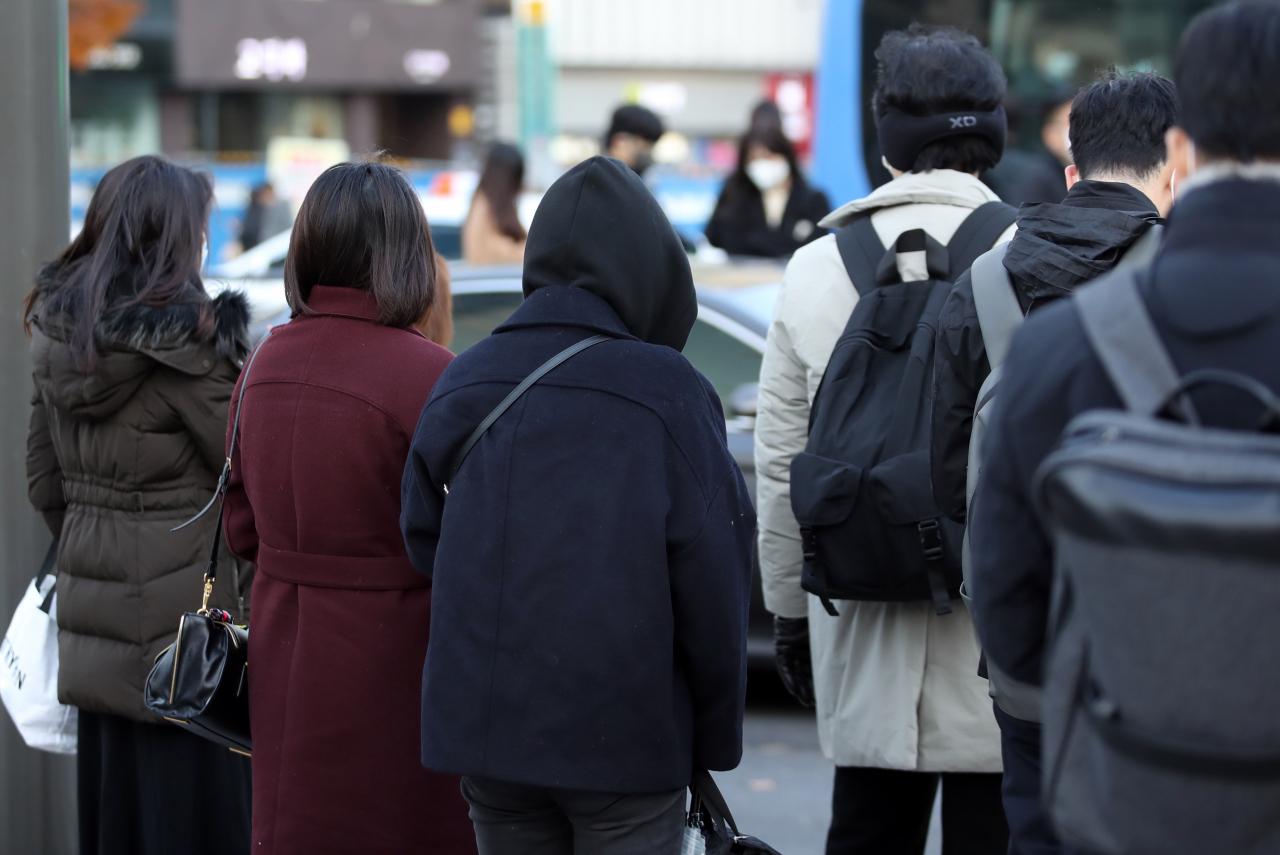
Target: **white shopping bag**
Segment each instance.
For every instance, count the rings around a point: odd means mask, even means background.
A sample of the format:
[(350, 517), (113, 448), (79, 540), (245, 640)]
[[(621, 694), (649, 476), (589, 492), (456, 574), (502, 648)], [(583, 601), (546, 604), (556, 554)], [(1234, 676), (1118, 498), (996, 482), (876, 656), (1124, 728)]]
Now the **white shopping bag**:
[(52, 546), (40, 575), (29, 585), (0, 647), (0, 697), (24, 740), (31, 747), (56, 753), (75, 754), (77, 739), (77, 711), (75, 707), (59, 704), (57, 696), (58, 656), (54, 562), (55, 551)]

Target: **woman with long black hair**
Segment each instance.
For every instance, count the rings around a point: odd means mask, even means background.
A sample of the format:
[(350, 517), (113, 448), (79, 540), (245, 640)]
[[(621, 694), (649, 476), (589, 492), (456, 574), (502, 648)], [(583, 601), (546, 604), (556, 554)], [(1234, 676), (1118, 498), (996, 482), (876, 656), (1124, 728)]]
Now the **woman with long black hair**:
[(801, 246), (825, 234), (817, 225), (831, 210), (826, 194), (807, 183), (798, 165), (794, 148), (782, 130), (780, 122), (767, 120), (769, 111), (758, 109), (756, 121), (740, 141), (738, 164), (725, 183), (705, 233), (709, 242), (733, 255), (786, 258)]
[(524, 179), (524, 160), (519, 149), (512, 145), (498, 143), (491, 148), (462, 231), (463, 260), (472, 265), (519, 265), (523, 259), (527, 233), (518, 216), (518, 202)]
[[(216, 855), (249, 853), (250, 761), (167, 722), (144, 707), (143, 684), (157, 654), (173, 641), (181, 614), (199, 606), (204, 566), (217, 515), (211, 514), (175, 533), (170, 530), (196, 514), (212, 496), (223, 463), (228, 404), (246, 350), (248, 306), (238, 292), (209, 298), (200, 275), (213, 187), (207, 176), (149, 155), (128, 161), (105, 174), (90, 203), (82, 232), (38, 276), (24, 315), (32, 339), (35, 391), (28, 444), (29, 496), (58, 540), (59, 700), (79, 708), (78, 761), (81, 855)], [(247, 622), (249, 579), (233, 561), (230, 572), (219, 575), (210, 603)]]

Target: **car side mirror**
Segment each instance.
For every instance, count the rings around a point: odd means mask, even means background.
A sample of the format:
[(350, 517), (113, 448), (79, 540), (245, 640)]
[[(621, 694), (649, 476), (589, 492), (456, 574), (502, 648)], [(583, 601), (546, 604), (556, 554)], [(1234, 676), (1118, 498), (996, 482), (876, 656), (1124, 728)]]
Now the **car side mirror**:
[(729, 409), (733, 416), (754, 418), (757, 414), (759, 387), (759, 383), (746, 383), (740, 385), (730, 394)]

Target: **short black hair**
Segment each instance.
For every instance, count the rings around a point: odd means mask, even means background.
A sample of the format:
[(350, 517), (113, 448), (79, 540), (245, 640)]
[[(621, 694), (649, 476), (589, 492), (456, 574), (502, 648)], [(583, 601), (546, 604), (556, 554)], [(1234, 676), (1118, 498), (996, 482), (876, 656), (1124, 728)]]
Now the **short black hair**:
[(605, 147), (609, 145), (616, 134), (627, 133), (647, 140), (652, 143), (657, 141), (663, 134), (665, 129), (661, 118), (651, 110), (639, 105), (629, 104), (617, 108), (613, 114), (610, 126), (605, 138)]
[(1208, 10), (1195, 19), (1184, 35), (1177, 52), (1174, 75), (1180, 103), (1180, 124), (1203, 153), (1248, 162), (1259, 157), (1280, 158), (1280, 3), (1273, 0), (1246, 0)]
[(1167, 159), (1165, 132), (1177, 122), (1177, 97), (1173, 81), (1153, 73), (1121, 74), (1112, 69), (1103, 74), (1100, 80), (1080, 91), (1072, 103), (1070, 118), (1070, 135), (1072, 158), (1082, 178), (1087, 179), (1106, 174), (1120, 175), (1142, 181), (1151, 177)]
[(395, 167), (377, 162), (341, 163), (326, 170), (309, 188), (294, 224), (284, 270), (285, 294), (294, 316), (311, 314), (308, 302), (314, 286), (347, 287), (372, 292), (381, 324), (405, 329), (414, 326), (434, 304), (437, 286), (437, 266), (429, 226), (416, 191), (407, 176)]
[[(1000, 108), (1007, 86), (1006, 78), (999, 64), (974, 36), (950, 26), (929, 26), (913, 23), (908, 29), (887, 32), (875, 53), (878, 66), (878, 78), (873, 100), (876, 118), (882, 118), (892, 107), (914, 117), (969, 110), (985, 112)], [(933, 169), (951, 169), (964, 172), (981, 172), (993, 167), (1000, 161), (1001, 151), (986, 138), (976, 135), (959, 135), (929, 143), (918, 154), (911, 171), (921, 172)]]

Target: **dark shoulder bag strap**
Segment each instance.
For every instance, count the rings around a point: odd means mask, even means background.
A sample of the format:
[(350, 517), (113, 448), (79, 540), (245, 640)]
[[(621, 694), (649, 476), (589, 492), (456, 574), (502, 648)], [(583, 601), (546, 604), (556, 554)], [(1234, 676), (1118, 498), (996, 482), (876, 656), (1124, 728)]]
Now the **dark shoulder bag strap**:
[(199, 613), (207, 613), (207, 604), (218, 569), (218, 556), (222, 540), (222, 527), (225, 508), (225, 493), (228, 488), (231, 475), (232, 462), (240, 428), (240, 415), (244, 398), (248, 388), (250, 373), (255, 360), (271, 335), (270, 330), (250, 356), (242, 373), (243, 381), (240, 385), (240, 392), (233, 417), (231, 435), (223, 469), (219, 477), (214, 495), (206, 506), (192, 518), (171, 530), (173, 532), (183, 529), (202, 517), (217, 502), (219, 506), (217, 521), (214, 528), (213, 541), (204, 579), (205, 584), (203, 602)]
[(447, 495), (466, 458), (480, 439), (502, 414), (540, 379), (553, 369), (577, 354), (595, 345), (614, 337), (601, 334), (585, 339), (562, 351), (543, 364), (527, 377), (505, 397), (471, 434), (455, 459), (447, 482), (443, 486)]
[(975, 209), (958, 228), (947, 247), (950, 259), (951, 281), (957, 279), (965, 270), (969, 269), (977, 258), (989, 250), (1017, 219), (1018, 210), (1003, 202), (991, 201)]
[(859, 296), (863, 297), (877, 286), (877, 275), (880, 264), (886, 253), (886, 249), (877, 234), (871, 222), (870, 214), (864, 214), (836, 232), (836, 244), (847, 273)]

